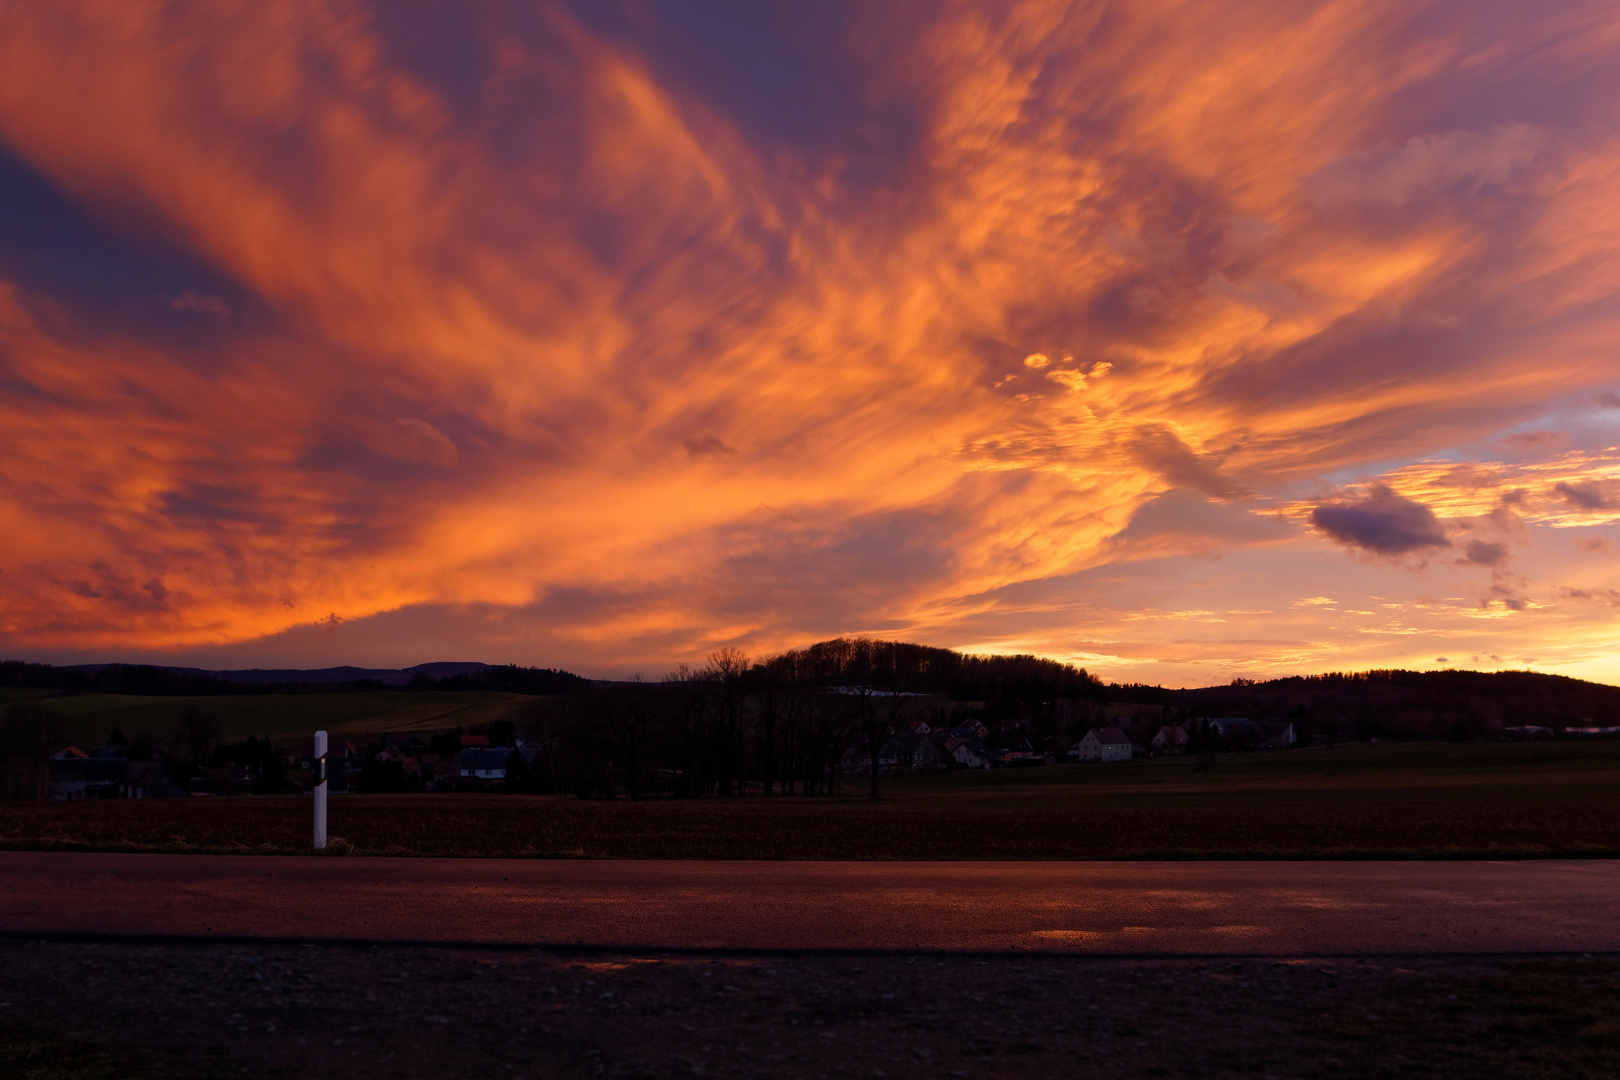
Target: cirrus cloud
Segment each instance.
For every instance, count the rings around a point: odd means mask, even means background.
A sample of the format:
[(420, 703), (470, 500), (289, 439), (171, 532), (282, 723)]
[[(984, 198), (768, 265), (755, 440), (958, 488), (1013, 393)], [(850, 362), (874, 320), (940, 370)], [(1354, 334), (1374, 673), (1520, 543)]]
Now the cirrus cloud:
[[(1620, 17), (1607, 5), (1222, 3), (734, 7), (721, 19), (684, 5), (489, 2), (442, 17), (409, 0), (184, 6), (133, 0), (104, 6), (0, 3), (0, 188), (51, 196), (6, 201), (0, 279), (0, 645), (34, 650), (247, 649), (333, 616), (320, 647), (406, 626), (412, 663), (462, 640), (430, 629), (450, 610), (561, 653), (513, 660), (643, 665), (698, 655), (718, 642), (775, 648), (819, 634), (870, 631), (954, 644), (1013, 641), (1057, 652), (1094, 618), (1083, 590), (1130, 579), (1142, 612), (1226, 609), (1149, 597), (1125, 565), (1248, 565), (1243, 552), (1288, 544), (1279, 522), (1244, 518), (1265, 505), (1373, 555), (1439, 550), (1509, 502), (1515, 528), (1600, 527), (1614, 459), (1584, 443), (1497, 444), (1527, 462), (1472, 461), (1504, 431), (1543, 430), (1550, 405), (1612, 391), (1620, 278), (1620, 151), (1606, 117), (1620, 80)], [(1284, 644), (1187, 645), (1186, 657), (1298, 662), (1330, 635), (1324, 612)], [(1283, 495), (1379, 470), (1389, 490), (1288, 507)], [(1488, 538), (1463, 550), (1476, 567), (1502, 561)], [(1135, 664), (1155, 646), (1145, 639), (1107, 654)], [(1294, 610), (1286, 597), (1226, 606)]]

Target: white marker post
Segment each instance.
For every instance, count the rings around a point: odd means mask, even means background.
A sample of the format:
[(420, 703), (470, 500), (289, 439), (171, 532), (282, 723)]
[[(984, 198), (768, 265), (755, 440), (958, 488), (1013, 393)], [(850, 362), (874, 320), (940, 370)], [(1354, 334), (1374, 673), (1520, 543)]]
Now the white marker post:
[(314, 739), (314, 773), (315, 777), (314, 796), (314, 818), (313, 847), (317, 850), (325, 849), (327, 845), (327, 765), (328, 737), (326, 731), (316, 731)]

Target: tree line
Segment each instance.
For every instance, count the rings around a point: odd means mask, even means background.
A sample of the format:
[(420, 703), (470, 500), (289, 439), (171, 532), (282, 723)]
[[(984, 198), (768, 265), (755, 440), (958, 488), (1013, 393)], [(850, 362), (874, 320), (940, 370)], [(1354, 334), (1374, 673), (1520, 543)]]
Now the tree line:
[[(717, 649), (700, 668), (682, 665), (659, 682), (636, 680), (598, 685), (591, 693), (535, 701), (525, 712), (518, 728), (536, 754), (516, 766), (507, 788), (574, 793), (583, 797), (740, 795), (813, 796), (829, 794), (851, 751), (872, 761), (889, 738), (922, 718), (938, 728), (971, 717), (1004, 732), (1017, 731), (1041, 742), (1058, 721), (1060, 699), (1106, 699), (1107, 687), (1080, 667), (1030, 655), (975, 656), (938, 648), (864, 638), (840, 638), (754, 660), (736, 648)], [(871, 796), (881, 794), (879, 770), (862, 768)]]

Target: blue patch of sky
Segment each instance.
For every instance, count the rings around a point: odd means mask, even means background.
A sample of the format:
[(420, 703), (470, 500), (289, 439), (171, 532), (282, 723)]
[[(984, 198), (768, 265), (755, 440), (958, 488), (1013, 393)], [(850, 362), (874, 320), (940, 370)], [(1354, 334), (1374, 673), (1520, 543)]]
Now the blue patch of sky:
[(694, 93), (739, 127), (753, 146), (791, 146), (814, 161), (836, 156), (848, 158), (840, 179), (857, 190), (907, 180), (912, 154), (923, 129), (911, 105), (872, 97), (872, 73), (882, 50), (858, 51), (849, 47), (848, 32), (857, 8), (840, 0), (814, 4), (762, 4), (738, 0), (657, 0), (632, 5), (576, 0), (570, 5), (576, 17), (595, 32), (633, 45), (662, 83)]
[(25, 291), (61, 302), (90, 324), (166, 336), (196, 328), (212, 329), (219, 320), (212, 312), (176, 308), (174, 302), (188, 290), (202, 296), (220, 297), (238, 315), (253, 302), (246, 291), (216, 268), (148, 230), (121, 229), (89, 213), (9, 149), (0, 144), (0, 277), (19, 284)]

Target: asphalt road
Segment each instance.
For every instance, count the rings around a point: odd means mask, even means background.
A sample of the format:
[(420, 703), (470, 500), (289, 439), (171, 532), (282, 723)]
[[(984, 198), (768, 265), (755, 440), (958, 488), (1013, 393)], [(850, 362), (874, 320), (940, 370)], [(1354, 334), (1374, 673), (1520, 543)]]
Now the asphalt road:
[(915, 863), (556, 861), (84, 854), (0, 852), (0, 932), (15, 935), (247, 939), (726, 951), (1027, 952), (1176, 956), (1376, 955), (1442, 953), (1620, 952), (1620, 861)]

